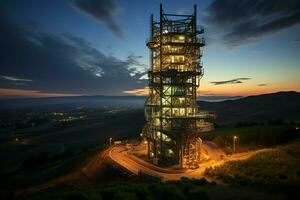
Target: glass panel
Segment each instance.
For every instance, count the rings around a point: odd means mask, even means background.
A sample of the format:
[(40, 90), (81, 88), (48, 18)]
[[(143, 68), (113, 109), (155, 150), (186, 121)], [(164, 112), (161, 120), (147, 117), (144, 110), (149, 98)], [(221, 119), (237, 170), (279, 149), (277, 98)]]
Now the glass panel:
[(162, 134), (162, 137), (163, 141), (168, 142), (172, 141), (171, 140), (171, 138), (164, 134)]
[(174, 87), (173, 90), (174, 88), (173, 92), (174, 90), (174, 95), (185, 95), (185, 89), (182, 87)]
[(183, 35), (176, 35), (172, 37), (172, 42), (180, 43), (184, 43), (185, 41), (185, 36)]
[(170, 116), (171, 114), (171, 109), (170, 108), (166, 108), (164, 107), (162, 111), (162, 115), (165, 116)]
[(171, 95), (171, 91), (172, 91), (170, 86), (165, 86), (164, 85), (163, 90), (164, 95)]
[(156, 118), (154, 120), (154, 125), (156, 126), (160, 126), (160, 119)]

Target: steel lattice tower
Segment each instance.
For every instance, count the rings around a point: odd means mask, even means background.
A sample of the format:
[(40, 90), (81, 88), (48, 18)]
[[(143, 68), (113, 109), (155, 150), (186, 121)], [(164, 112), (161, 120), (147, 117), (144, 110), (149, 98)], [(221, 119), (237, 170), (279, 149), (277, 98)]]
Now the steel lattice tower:
[(204, 31), (203, 27), (197, 26), (196, 17), (196, 6), (194, 6), (194, 13), (190, 15), (165, 14), (160, 4), (160, 18), (159, 22), (155, 22), (151, 14), (150, 38), (147, 42), (147, 45), (150, 50), (150, 69), (148, 74), (149, 80), (149, 96), (145, 103), (145, 116), (147, 121), (142, 134), (148, 143), (148, 157), (152, 159), (154, 164), (170, 163), (177, 164), (182, 168), (186, 168), (197, 167), (200, 161), (201, 141), (200, 137), (203, 132), (214, 130), (213, 124), (204, 120), (205, 119), (215, 117), (214, 113), (208, 112), (199, 112), (199, 108), (196, 101), (200, 78), (203, 76), (203, 70), (201, 62), (202, 52), (202, 48), (205, 44), (204, 39), (199, 37)]

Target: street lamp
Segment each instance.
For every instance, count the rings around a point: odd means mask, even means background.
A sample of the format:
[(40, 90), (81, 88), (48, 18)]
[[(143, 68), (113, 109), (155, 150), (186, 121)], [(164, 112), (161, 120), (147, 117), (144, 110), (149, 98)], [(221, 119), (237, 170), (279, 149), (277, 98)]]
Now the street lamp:
[(235, 136), (233, 138), (233, 150), (234, 154), (236, 150), (236, 141), (238, 138), (239, 137)]
[(112, 145), (112, 137), (109, 138), (110, 146)]
[(202, 143), (203, 143), (202, 139), (199, 137), (200, 144), (199, 147), (199, 162), (201, 159), (202, 147)]

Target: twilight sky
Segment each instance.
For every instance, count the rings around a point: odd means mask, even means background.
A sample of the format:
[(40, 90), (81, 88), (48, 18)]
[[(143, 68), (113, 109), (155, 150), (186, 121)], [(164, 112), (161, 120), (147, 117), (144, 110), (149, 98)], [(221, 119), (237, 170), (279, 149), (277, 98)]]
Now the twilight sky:
[(204, 50), (203, 62), (204, 66), (204, 76), (201, 81), (200, 95), (244, 96), (281, 91), (300, 91), (300, 0), (294, 0), (257, 0), (167, 0), (161, 1), (155, 0), (42, 0), (1, 0), (0, 5), (0, 98), (17, 97), (39, 97), (100, 94), (105, 95), (147, 95), (147, 76), (149, 53), (144, 41), (149, 35), (149, 19), (152, 12), (157, 19), (159, 12), (159, 4), (163, 3), (165, 13), (191, 14), (195, 3), (198, 7), (198, 23), (204, 25), (207, 44)]

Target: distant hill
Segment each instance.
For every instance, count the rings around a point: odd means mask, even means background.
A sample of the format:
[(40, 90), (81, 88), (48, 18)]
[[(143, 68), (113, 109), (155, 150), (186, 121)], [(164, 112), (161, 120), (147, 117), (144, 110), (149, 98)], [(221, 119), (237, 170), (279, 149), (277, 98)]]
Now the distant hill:
[(229, 100), (221, 102), (208, 102), (202, 101), (198, 102), (200, 106), (200, 109), (205, 110), (216, 111), (217, 115), (216, 124), (235, 124), (241, 122), (265, 122), (269, 120), (273, 120), (280, 119), (287, 120), (300, 121), (300, 93), (291, 91), (292, 92), (282, 92), (252, 96), (247, 97), (235, 100)]

